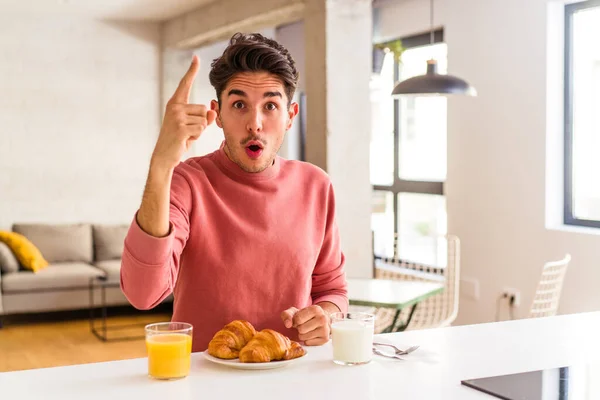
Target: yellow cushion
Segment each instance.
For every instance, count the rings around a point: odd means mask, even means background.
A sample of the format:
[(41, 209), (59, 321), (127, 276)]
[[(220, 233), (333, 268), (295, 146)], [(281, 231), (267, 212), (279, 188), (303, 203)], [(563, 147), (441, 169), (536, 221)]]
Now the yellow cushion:
[(14, 232), (4, 231), (0, 231), (0, 241), (4, 242), (12, 251), (22, 266), (26, 269), (37, 272), (48, 266), (48, 262), (44, 258), (38, 248), (24, 236)]

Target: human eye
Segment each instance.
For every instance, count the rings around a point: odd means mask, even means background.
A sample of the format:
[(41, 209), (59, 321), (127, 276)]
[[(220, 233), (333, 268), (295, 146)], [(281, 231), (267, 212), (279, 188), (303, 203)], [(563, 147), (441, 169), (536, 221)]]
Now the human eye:
[(233, 108), (238, 109), (243, 109), (244, 107), (244, 103), (241, 101), (237, 101), (233, 103)]
[(270, 102), (266, 104), (265, 108), (269, 111), (274, 111), (278, 108), (276, 104), (272, 102)]

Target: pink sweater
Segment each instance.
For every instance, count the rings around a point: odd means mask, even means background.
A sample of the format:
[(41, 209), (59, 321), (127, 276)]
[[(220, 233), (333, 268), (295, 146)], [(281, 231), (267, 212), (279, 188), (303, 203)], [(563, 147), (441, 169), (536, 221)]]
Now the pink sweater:
[(335, 204), (332, 186), (326, 173), (311, 164), (277, 158), (274, 165), (259, 173), (246, 173), (228, 158), (222, 147), (218, 150), (205, 156), (188, 159), (176, 168), (172, 180), (170, 206), (171, 233), (165, 238), (152, 237), (141, 230), (134, 217), (126, 238), (121, 267), (121, 287), (131, 304), (140, 310), (152, 308), (174, 292), (174, 321), (191, 323), (193, 327), (193, 351), (205, 350), (212, 336), (227, 323), (236, 319), (248, 319), (258, 330), (271, 328), (297, 340), (297, 331), (283, 327), (280, 313), (293, 305), (300, 309), (322, 301), (330, 301), (346, 312), (348, 303), (344, 267), (344, 257), (341, 251), (339, 235), (335, 220)]

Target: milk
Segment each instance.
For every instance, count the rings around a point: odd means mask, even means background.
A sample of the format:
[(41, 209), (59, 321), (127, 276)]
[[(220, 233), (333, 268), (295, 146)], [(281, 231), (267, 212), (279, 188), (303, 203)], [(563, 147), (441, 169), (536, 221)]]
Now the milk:
[(372, 353), (374, 330), (373, 322), (347, 319), (333, 322), (331, 326), (333, 351), (333, 358), (336, 363), (345, 364), (357, 364), (366, 363), (370, 361), (372, 357)]

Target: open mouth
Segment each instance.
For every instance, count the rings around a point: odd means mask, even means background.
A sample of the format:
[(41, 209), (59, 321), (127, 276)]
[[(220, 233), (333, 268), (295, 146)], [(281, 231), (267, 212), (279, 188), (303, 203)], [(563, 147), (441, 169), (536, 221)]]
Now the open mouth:
[(258, 159), (261, 155), (263, 151), (263, 148), (261, 144), (256, 142), (251, 142), (246, 146), (245, 151), (246, 149), (246, 154), (252, 159)]

